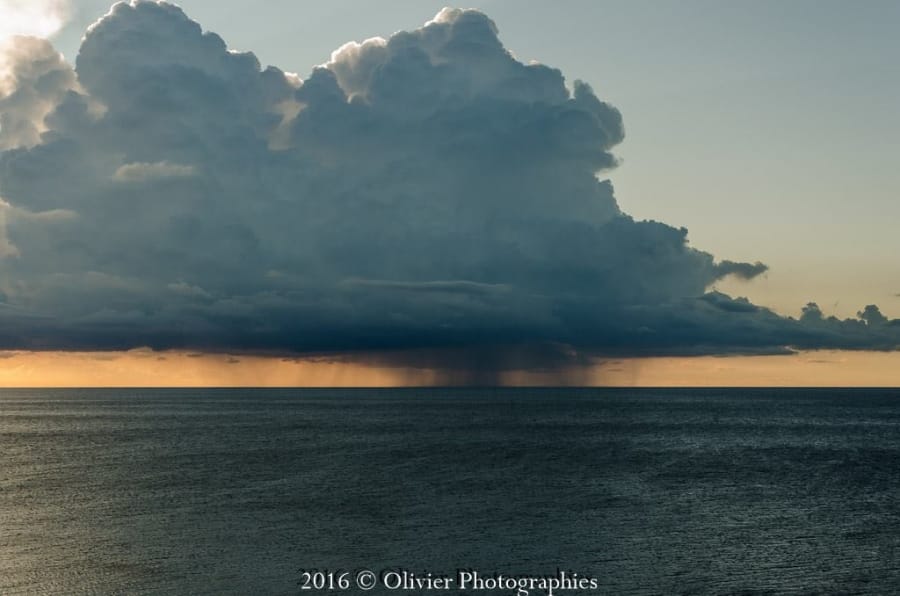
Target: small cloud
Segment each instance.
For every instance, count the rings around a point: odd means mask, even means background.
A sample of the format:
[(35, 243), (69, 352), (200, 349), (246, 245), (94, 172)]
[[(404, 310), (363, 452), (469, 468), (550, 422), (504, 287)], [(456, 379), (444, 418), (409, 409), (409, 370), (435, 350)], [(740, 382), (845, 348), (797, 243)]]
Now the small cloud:
[(752, 279), (764, 273), (768, 270), (768, 266), (758, 261), (754, 263), (736, 262), (729, 260), (722, 260), (716, 267), (720, 276), (731, 275), (739, 279), (748, 280)]
[(404, 282), (385, 280), (349, 278), (340, 283), (346, 287), (357, 287), (375, 290), (392, 290), (414, 292), (470, 293), (489, 293), (507, 291), (511, 290), (510, 286), (503, 284), (492, 284), (475, 282), (467, 280), (438, 280), (422, 282)]
[(39, 222), (58, 222), (75, 220), (78, 216), (78, 213), (69, 209), (55, 209), (38, 212), (32, 212), (22, 209), (14, 209), (13, 214), (16, 218)]
[(212, 296), (205, 290), (198, 286), (189, 284), (182, 281), (175, 283), (170, 283), (167, 287), (170, 291), (183, 296), (202, 298), (209, 298)]
[(153, 180), (186, 178), (194, 176), (196, 173), (194, 166), (187, 165), (173, 164), (166, 161), (151, 163), (137, 162), (124, 165), (118, 168), (114, 174), (113, 179), (120, 182), (144, 182)]

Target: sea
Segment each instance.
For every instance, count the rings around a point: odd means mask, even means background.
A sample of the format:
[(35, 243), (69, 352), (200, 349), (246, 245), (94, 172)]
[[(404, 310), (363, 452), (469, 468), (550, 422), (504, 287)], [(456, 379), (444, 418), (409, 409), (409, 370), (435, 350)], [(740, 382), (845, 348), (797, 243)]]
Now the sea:
[[(211, 595), (392, 594), (546, 595), (539, 578), (580, 578), (592, 581), (555, 590), (553, 594), (900, 594), (900, 389), (624, 389), (418, 388), (335, 390), (163, 389), (0, 390), (0, 593), (5, 595), (207, 594)], [(461, 572), (496, 582), (460, 586)], [(409, 583), (414, 579), (447, 578), (446, 587)]]

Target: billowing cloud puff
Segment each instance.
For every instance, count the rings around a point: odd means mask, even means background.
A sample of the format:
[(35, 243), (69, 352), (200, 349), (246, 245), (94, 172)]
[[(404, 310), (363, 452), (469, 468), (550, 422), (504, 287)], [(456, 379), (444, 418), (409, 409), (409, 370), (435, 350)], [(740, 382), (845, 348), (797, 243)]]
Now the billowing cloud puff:
[(49, 113), (59, 104), (66, 93), (76, 87), (76, 77), (72, 69), (47, 41), (38, 38), (17, 36), (0, 43), (0, 150), (23, 146), (32, 146), (40, 143), (40, 136), (46, 129), (45, 120)]
[(502, 46), (495, 23), (478, 11), (445, 9), (421, 29), (344, 45), (302, 81), (273, 67), (262, 69), (253, 54), (230, 52), (221, 37), (204, 31), (174, 5), (143, 1), (118, 4), (87, 32), (73, 72), (44, 42), (20, 41), (16, 70), (0, 103), (0, 194), (1, 348), (120, 349), (136, 347), (293, 354), (335, 351), (418, 354), (422, 360), (457, 349), (498, 366), (557, 366), (593, 354), (758, 353), (817, 347), (894, 349), (900, 342), (900, 325), (869, 306), (852, 322), (827, 318), (812, 304), (799, 321), (707, 289), (727, 274), (750, 279), (766, 271), (765, 264), (717, 260), (689, 245), (686, 231), (653, 221), (636, 221), (620, 210), (610, 183), (597, 175), (617, 165), (611, 149), (625, 137), (621, 114), (580, 81), (568, 87), (561, 71), (539, 64), (521, 64)]
[(0, 41), (18, 35), (48, 37), (58, 32), (69, 18), (69, 2), (65, 0), (0, 0), (0, 14), (2, 18), (0, 22)]

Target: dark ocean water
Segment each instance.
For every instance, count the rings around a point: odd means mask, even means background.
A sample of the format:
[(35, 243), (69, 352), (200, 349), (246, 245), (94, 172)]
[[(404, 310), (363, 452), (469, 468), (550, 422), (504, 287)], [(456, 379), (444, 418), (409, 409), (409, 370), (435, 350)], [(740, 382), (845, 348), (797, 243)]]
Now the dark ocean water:
[(560, 389), (416, 390), (118, 390), (0, 391), (0, 594), (316, 594), (299, 591), (300, 569), (406, 568), (416, 573), (453, 573), (459, 568), (533, 576), (568, 570), (599, 579), (597, 594), (900, 594), (900, 390), (657, 390)]

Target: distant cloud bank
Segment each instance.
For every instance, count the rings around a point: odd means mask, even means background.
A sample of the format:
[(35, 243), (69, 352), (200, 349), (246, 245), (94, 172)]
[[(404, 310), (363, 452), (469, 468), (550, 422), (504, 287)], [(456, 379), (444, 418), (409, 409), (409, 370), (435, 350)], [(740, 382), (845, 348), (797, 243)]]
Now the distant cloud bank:
[(857, 320), (837, 320), (810, 303), (799, 319), (783, 317), (748, 301), (708, 290), (728, 274), (750, 280), (766, 271), (766, 265), (720, 260), (687, 244), (687, 231), (654, 221), (636, 221), (620, 210), (610, 183), (596, 175), (617, 165), (611, 149), (625, 137), (621, 114), (580, 81), (568, 88), (559, 69), (517, 61), (501, 44), (495, 23), (478, 11), (445, 9), (420, 29), (344, 45), (303, 80), (273, 67), (262, 69), (254, 54), (230, 52), (221, 37), (204, 31), (175, 5), (142, 1), (119, 4), (88, 30), (73, 69), (45, 40), (17, 37), (4, 53), (0, 103), (0, 349), (118, 350), (143, 346), (217, 352), (293, 354), (357, 352), (439, 366), (472, 365), (446, 356), (448, 350), (471, 355), (490, 368), (554, 368), (597, 355), (782, 353), (794, 348), (895, 349), (900, 343), (900, 320), (887, 320), (874, 305), (865, 307)]

